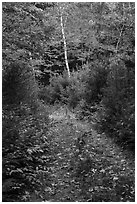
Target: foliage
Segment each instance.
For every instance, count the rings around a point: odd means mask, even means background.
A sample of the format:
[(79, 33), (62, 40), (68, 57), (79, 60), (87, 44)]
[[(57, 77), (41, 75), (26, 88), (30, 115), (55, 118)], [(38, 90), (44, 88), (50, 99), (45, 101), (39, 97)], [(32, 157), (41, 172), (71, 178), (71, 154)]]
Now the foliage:
[(2, 177), (3, 181), (3, 201), (9, 202), (10, 201), (23, 201), (23, 196), (28, 192), (29, 197), (33, 191), (41, 192), (41, 187), (44, 181), (46, 186), (47, 175), (45, 172), (49, 158), (49, 145), (46, 134), (47, 130), (47, 123), (48, 121), (45, 115), (44, 109), (37, 113), (37, 116), (31, 113), (31, 109), (26, 105), (23, 105), (19, 108), (13, 109), (9, 111), (4, 110), (3, 119), (3, 173)]
[[(3, 28), (3, 50), (2, 54), (3, 60), (2, 86), (3, 98), (3, 201), (45, 201), (57, 195), (57, 200), (62, 201), (95, 201), (133, 201), (133, 180), (125, 173), (123, 178), (122, 169), (119, 175), (115, 172), (119, 165), (113, 166), (106, 158), (99, 153), (97, 144), (99, 143), (99, 149), (105, 140), (104, 132), (121, 145), (134, 150), (135, 138), (134, 139), (135, 129), (135, 55), (135, 6), (134, 2), (67, 2), (63, 3), (45, 2), (4, 2), (2, 6), (3, 18), (2, 20)], [(88, 125), (94, 124), (98, 132), (102, 131), (103, 140), (98, 134), (93, 135), (89, 133), (89, 140), (80, 153), (78, 145), (74, 144), (74, 136), (77, 142), (80, 135), (79, 130), (75, 129), (78, 125), (83, 126), (84, 122), (78, 124), (74, 123), (70, 110), (75, 109), (79, 118), (88, 119)], [(69, 113), (59, 124), (52, 117), (49, 130), (48, 108), (52, 112), (52, 107), (56, 107), (57, 103), (67, 107)], [(60, 14), (62, 14), (63, 27), (65, 35), (67, 57), (70, 70), (70, 79), (66, 74), (65, 61), (61, 29)], [(64, 190), (66, 180), (75, 186), (78, 182), (77, 190), (70, 189), (72, 197), (65, 197)], [(70, 164), (70, 169), (74, 168), (72, 173), (60, 169), (60, 164), (66, 165)], [(76, 194), (78, 198), (74, 198), (72, 194)], [(115, 163), (116, 156), (112, 159)], [(90, 158), (90, 152), (94, 153)], [(125, 178), (129, 182), (123, 182)], [(120, 169), (125, 168), (124, 164)], [(91, 147), (94, 142), (94, 148)], [(98, 158), (102, 158), (100, 162)], [(105, 169), (109, 166), (109, 170)], [(62, 179), (62, 174), (65, 175)]]
[(86, 84), (85, 99), (87, 103), (88, 104), (92, 105), (93, 104), (100, 102), (101, 99), (103, 94), (102, 91), (102, 90), (106, 85), (107, 74), (108, 72), (107, 67), (100, 63), (95, 62), (97, 63), (90, 63), (89, 66), (89, 70), (90, 70), (87, 76), (86, 80)]
[(3, 173), (2, 177), (3, 181), (3, 200), (8, 202), (13, 201), (23, 201), (26, 191), (29, 197), (34, 190), (39, 192), (44, 178), (45, 183), (46, 185), (46, 178), (45, 169), (47, 165), (47, 153), (49, 150), (49, 146), (46, 134), (47, 134), (47, 127), (48, 121), (47, 114), (45, 111), (45, 107), (42, 107), (42, 104), (38, 100), (37, 93), (38, 87), (35, 81), (34, 76), (32, 72), (25, 62), (24, 63), (20, 62), (9, 63), (9, 67), (5, 65), (5, 69), (3, 72), (3, 82), (2, 86), (3, 90), (3, 129), (2, 127), (3, 135), (2, 139), (3, 169)]
[(50, 85), (48, 86), (42, 87), (42, 88), (39, 92), (39, 97), (47, 102), (52, 103), (50, 104), (57, 102), (55, 101), (59, 101), (64, 104), (67, 104), (69, 107), (74, 108), (78, 105), (79, 101), (83, 98), (85, 94), (86, 78), (86, 74), (87, 74), (89, 70), (87, 70), (83, 69), (83, 70), (71, 73), (71, 77), (69, 79), (64, 71), (63, 75), (54, 76), (50, 78)]
[[(92, 21), (92, 27), (96, 33), (97, 39), (101, 48), (109, 51), (109, 57), (107, 61), (108, 53), (104, 51), (104, 56), (102, 55), (102, 51), (98, 50), (94, 55), (98, 54), (98, 60), (88, 63), (89, 69), (91, 70), (87, 78), (87, 85), (85, 91), (84, 106), (82, 105), (82, 109), (81, 114), (85, 116), (89, 115), (92, 119), (92, 106), (98, 104), (98, 109), (94, 108), (98, 111), (97, 121), (98, 119), (103, 129), (102, 130), (106, 132), (123, 146), (129, 147), (134, 150), (135, 139), (134, 138), (135, 131), (134, 124), (134, 94), (135, 90), (134, 77), (135, 73), (134, 46), (134, 5), (123, 3), (108, 5), (104, 3), (92, 3), (94, 24)], [(119, 27), (119, 31), (115, 29), (116, 26)], [(121, 10), (120, 4), (123, 8)], [(127, 44), (125, 42), (127, 38)], [(104, 37), (101, 35), (104, 34)]]
[[(120, 60), (116, 63), (118, 64), (113, 65), (112, 72), (110, 73), (108, 77), (107, 86), (104, 90), (102, 104), (104, 104), (105, 108), (104, 116), (102, 119), (102, 125), (103, 129), (107, 126), (107, 130), (113, 132), (113, 133), (116, 138), (116, 140), (122, 144), (124, 144), (134, 150), (135, 138), (134, 139), (135, 128), (134, 126), (135, 122), (135, 111), (134, 102), (135, 104), (134, 97), (134, 62), (132, 62), (133, 67), (127, 67), (123, 61), (124, 60)], [(113, 70), (115, 72), (115, 76), (113, 72)]]
[[(7, 3), (3, 3), (3, 77), (2, 83), (3, 97), (3, 135), (2, 139), (3, 157), (3, 201), (22, 201), (26, 201), (25, 193), (29, 197), (35, 190), (38, 194), (44, 181), (46, 186), (46, 178), (45, 169), (47, 165), (49, 146), (47, 138), (47, 128), (48, 122), (47, 113), (45, 112), (45, 108), (38, 99), (38, 86), (35, 77), (36, 72), (35, 67), (38, 62), (42, 48), (40, 50), (38, 46), (38, 40), (44, 43), (45, 37), (44, 32), (40, 26), (40, 20), (38, 16), (38, 12), (33, 6), (33, 4), (19, 3)], [(38, 48), (40, 52), (36, 55)], [(39, 26), (35, 26), (38, 22)]]
[(130, 157), (129, 167), (127, 161), (124, 156), (120, 148), (111, 140), (103, 134), (99, 134), (91, 128), (88, 122), (76, 120), (75, 116), (71, 111), (70, 114), (70, 118), (66, 116), (65, 112), (65, 108), (61, 107), (51, 112), (50, 118), (52, 118), (51, 123), (50, 134), (52, 137), (52, 147), (53, 151), (54, 165), (52, 163), (51, 173), (52, 171), (52, 184), (49, 190), (50, 194), (50, 201), (67, 202), (67, 201), (72, 202), (109, 202), (107, 201), (114, 202), (127, 202), (125, 201), (134, 202), (134, 176), (132, 175), (134, 167), (132, 159)]
[(11, 105), (11, 106), (16, 104), (18, 107), (20, 104), (21, 103), (27, 103), (34, 106), (34, 105), (36, 102), (37, 98), (37, 94), (38, 88), (34, 78), (34, 76), (32, 72), (30, 67), (27, 64), (27, 63), (20, 61), (15, 61), (17, 62), (9, 63), (9, 65), (4, 67), (5, 69), (3, 72), (3, 79), (2, 83), (3, 95), (3, 102), (4, 106), (7, 105)]

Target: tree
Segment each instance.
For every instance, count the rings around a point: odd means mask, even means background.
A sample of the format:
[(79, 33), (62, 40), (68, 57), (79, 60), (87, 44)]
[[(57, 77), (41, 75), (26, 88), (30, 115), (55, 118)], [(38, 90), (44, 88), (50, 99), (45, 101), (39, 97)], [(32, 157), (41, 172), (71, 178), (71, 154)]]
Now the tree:
[[(68, 74), (69, 79), (70, 77), (70, 72), (67, 56), (67, 46), (66, 42), (65, 33), (63, 22), (63, 15), (64, 7), (61, 5), (59, 5), (60, 20), (61, 25), (61, 29), (63, 38), (64, 46), (64, 51), (65, 59), (66, 67)], [(65, 22), (67, 19), (66, 17)]]

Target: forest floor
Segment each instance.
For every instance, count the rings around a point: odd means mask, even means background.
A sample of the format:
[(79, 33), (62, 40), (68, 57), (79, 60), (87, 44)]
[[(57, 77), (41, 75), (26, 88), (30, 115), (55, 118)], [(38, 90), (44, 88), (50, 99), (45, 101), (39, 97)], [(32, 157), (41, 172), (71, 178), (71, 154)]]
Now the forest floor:
[[(50, 185), (45, 189), (46, 195), (45, 201), (56, 202), (100, 202), (134, 202), (134, 182), (135, 178), (134, 176), (135, 172), (134, 159), (130, 153), (123, 150), (114, 143), (111, 138), (106, 137), (105, 134), (100, 134), (94, 129), (93, 125), (85, 121), (81, 121), (76, 118), (74, 113), (70, 112), (67, 115), (65, 112), (65, 108), (60, 108), (56, 110), (52, 110), (49, 116), (50, 118), (50, 128), (48, 133), (51, 139), (52, 145), (52, 159), (48, 166), (48, 170), (50, 173)], [(77, 138), (83, 138), (84, 142), (80, 143)]]

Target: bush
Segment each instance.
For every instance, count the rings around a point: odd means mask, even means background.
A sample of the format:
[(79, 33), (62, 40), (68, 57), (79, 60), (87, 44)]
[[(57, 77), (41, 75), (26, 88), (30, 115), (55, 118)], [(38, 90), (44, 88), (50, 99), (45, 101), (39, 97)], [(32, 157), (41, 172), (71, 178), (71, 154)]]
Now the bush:
[(22, 105), (22, 106), (13, 110), (6, 112), (4, 109), (3, 118), (3, 177), (2, 175), (3, 181), (3, 201), (6, 202), (22, 201), (24, 195), (28, 192), (31, 194), (34, 190), (39, 191), (44, 181), (46, 186), (46, 178), (45, 169), (47, 165), (47, 161), (49, 148), (49, 144), (47, 136), (46, 137), (47, 131), (48, 119), (46, 114), (43, 108), (41, 107), (43, 110), (39, 110), (35, 116), (32, 112), (30, 108), (26, 105)]
[(2, 122), (3, 120), (2, 134), (2, 154), (3, 158), (2, 162), (3, 168), (2, 176), (3, 184), (3, 202), (26, 201), (26, 197), (22, 198), (27, 194), (28, 197), (34, 189), (39, 192), (44, 181), (46, 186), (46, 178), (45, 169), (47, 165), (47, 159), (48, 155), (49, 147), (47, 136), (48, 116), (45, 111), (45, 107), (38, 101), (37, 94), (38, 89), (33, 76), (31, 72), (28, 67), (23, 64), (18, 63), (14, 63), (6, 67), (3, 74), (3, 114)]
[(107, 85), (103, 90), (103, 94), (102, 103), (104, 107), (100, 121), (103, 129), (111, 134), (119, 144), (130, 147), (130, 149), (134, 150), (135, 139), (134, 137), (135, 133), (135, 129), (134, 125), (135, 121), (135, 110), (134, 103), (135, 105), (134, 96), (134, 67), (126, 67), (124, 61), (120, 60), (116, 58), (114, 62), (113, 61), (110, 68), (110, 72), (107, 79)]
[(68, 78), (65, 74), (60, 76), (52, 77), (50, 81), (50, 86), (43, 87), (40, 91), (39, 94), (39, 98), (44, 100), (46, 102), (53, 104), (57, 101), (59, 101), (64, 104), (66, 104), (71, 107), (73, 108), (76, 107), (79, 102), (83, 96), (84, 92), (84, 83), (82, 82), (81, 73), (75, 72), (77, 73), (72, 74), (70, 78)]
[(90, 70), (87, 76), (86, 81), (86, 88), (85, 99), (87, 103), (87, 104), (92, 105), (96, 102), (99, 103), (101, 100), (103, 95), (102, 90), (106, 85), (107, 76), (108, 72), (108, 69), (101, 64), (97, 63), (98, 64), (92, 63), (89, 66), (89, 70)]
[[(126, 58), (122, 59), (117, 56), (113, 57), (109, 66), (105, 66), (99, 62), (95, 63), (91, 63), (88, 68), (85, 69), (89, 71), (84, 75), (84, 81), (81, 79), (82, 85), (76, 87), (84, 87), (83, 92), (77, 89), (76, 93), (80, 96), (79, 101), (77, 108), (77, 113), (78, 117), (82, 119), (85, 118), (90, 120), (91, 117), (92, 121), (96, 116), (96, 121), (98, 121), (100, 129), (115, 139), (120, 145), (128, 147), (134, 151), (135, 138), (134, 137), (135, 129), (134, 124), (135, 120), (134, 93), (135, 88), (134, 87), (134, 58), (132, 57), (132, 61), (127, 63)], [(93, 112), (97, 112), (96, 114)], [(82, 93), (82, 95), (79, 94)]]
[(95, 67), (95, 63), (92, 63), (88, 66), (84, 66), (81, 70), (71, 73), (71, 77), (69, 79), (68, 77), (65, 73), (62, 75), (52, 77), (50, 81), (50, 86), (47, 86), (43, 88), (42, 89), (39, 93), (39, 97), (47, 102), (52, 103), (56, 102), (54, 101), (59, 101), (66, 104), (71, 107), (74, 108), (79, 104), (81, 100), (85, 100), (86, 104), (86, 106), (89, 105), (89, 107), (95, 103), (100, 101), (102, 97), (102, 88), (106, 85), (107, 73), (108, 73), (107, 69), (100, 64), (98, 62), (96, 66)]
[(6, 105), (6, 104), (11, 106), (12, 104), (15, 105), (19, 105), (21, 102), (28, 103), (33, 106), (37, 100), (37, 97), (38, 87), (35, 80), (34, 76), (31, 70), (33, 69), (26, 64), (28, 63), (22, 62), (18, 60), (18, 61), (11, 63), (7, 63), (3, 70), (2, 86), (3, 96), (3, 104)]

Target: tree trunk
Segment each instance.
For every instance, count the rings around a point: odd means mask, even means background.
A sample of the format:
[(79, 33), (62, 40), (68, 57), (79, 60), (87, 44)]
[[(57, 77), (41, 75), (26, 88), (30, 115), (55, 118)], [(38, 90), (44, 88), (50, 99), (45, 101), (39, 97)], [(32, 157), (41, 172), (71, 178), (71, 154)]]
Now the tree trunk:
[(61, 8), (60, 6), (60, 13), (61, 25), (62, 37), (63, 35), (64, 49), (65, 61), (67, 72), (68, 72), (68, 76), (70, 79), (70, 71), (68, 62), (67, 53), (67, 47), (65, 35), (63, 23), (63, 20)]

